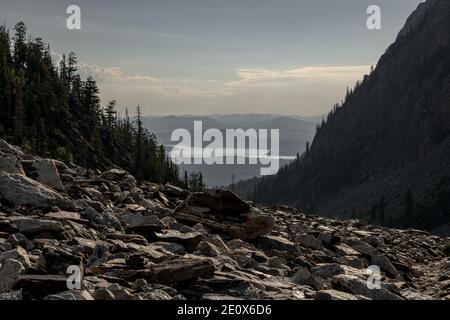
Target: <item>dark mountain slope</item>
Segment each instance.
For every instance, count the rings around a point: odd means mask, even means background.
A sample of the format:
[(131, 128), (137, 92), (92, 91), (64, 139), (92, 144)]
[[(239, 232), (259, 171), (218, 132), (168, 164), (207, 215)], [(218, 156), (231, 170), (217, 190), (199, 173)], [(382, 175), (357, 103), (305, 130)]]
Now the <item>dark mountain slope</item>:
[[(253, 196), (259, 201), (293, 203), (301, 207), (326, 215), (341, 216), (355, 215), (365, 217), (376, 222), (395, 224), (413, 224), (430, 227), (450, 219), (449, 208), (442, 207), (447, 197), (450, 157), (450, 152), (447, 146), (450, 126), (450, 0), (434, 0), (421, 4), (410, 17), (396, 40), (380, 59), (375, 70), (353, 89), (348, 94), (343, 104), (336, 106), (319, 129), (309, 151), (291, 165), (281, 170), (277, 176), (263, 179), (257, 185)], [(386, 188), (386, 178), (396, 173), (398, 189)], [(407, 220), (398, 210), (408, 211), (411, 215)], [(423, 215), (433, 212), (433, 217), (426, 218), (427, 223), (423, 224)], [(438, 198), (431, 195), (445, 190)], [(410, 171), (410, 167), (419, 167), (422, 169)], [(438, 164), (441, 170), (433, 172)], [(422, 175), (430, 178), (418, 180)]]

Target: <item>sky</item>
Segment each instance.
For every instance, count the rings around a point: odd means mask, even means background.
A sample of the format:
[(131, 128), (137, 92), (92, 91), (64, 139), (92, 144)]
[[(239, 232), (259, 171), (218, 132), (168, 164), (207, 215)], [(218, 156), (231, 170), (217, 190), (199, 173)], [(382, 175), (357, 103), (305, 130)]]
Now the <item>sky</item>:
[[(41, 37), (50, 44), (55, 59), (73, 50), (78, 56), (80, 73), (83, 77), (92, 76), (98, 81), (103, 105), (113, 99), (117, 100), (120, 110), (134, 110), (139, 103), (145, 115), (157, 115), (255, 113), (271, 113), (308, 116), (323, 114), (344, 97), (347, 86), (351, 87), (366, 74), (393, 41), (408, 17), (422, 0), (178, 0), (130, 0), (124, 1), (108, 0), (0, 0), (0, 23), (6, 23), (10, 28), (19, 21), (25, 21), (32, 37)], [(81, 30), (69, 30), (66, 26), (68, 5), (78, 5), (81, 10)], [(381, 9), (381, 30), (369, 30), (366, 25), (368, 15), (366, 11), (369, 5), (378, 5)]]

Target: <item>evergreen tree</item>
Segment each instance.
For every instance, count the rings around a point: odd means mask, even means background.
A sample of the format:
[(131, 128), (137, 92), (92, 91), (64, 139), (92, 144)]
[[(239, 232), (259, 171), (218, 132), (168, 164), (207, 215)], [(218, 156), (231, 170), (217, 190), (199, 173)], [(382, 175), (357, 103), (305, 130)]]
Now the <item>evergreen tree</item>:
[(71, 52), (68, 57), (66, 75), (67, 73), (67, 79), (69, 86), (71, 85), (76, 75), (77, 69), (77, 58), (75, 53), (73, 52)]
[(385, 213), (386, 203), (385, 198), (386, 197), (382, 196), (379, 203), (378, 207), (379, 213), (379, 221), (381, 225), (384, 225), (385, 223)]
[(23, 68), (26, 60), (27, 51), (27, 47), (26, 40), (27, 29), (26, 25), (22, 22), (20, 22), (14, 27), (15, 32), (14, 41), (14, 58), (15, 66), (16, 70)]
[[(143, 142), (142, 144), (143, 138), (143, 129), (141, 112), (140, 105), (138, 105), (137, 110), (136, 120), (135, 121), (136, 127), (137, 133), (136, 131), (135, 146), (136, 151), (135, 158), (135, 172), (139, 172), (143, 165)], [(142, 178), (142, 176), (138, 176), (137, 178)]]
[(406, 220), (412, 218), (414, 205), (413, 194), (411, 190), (409, 189), (408, 189), (405, 195), (405, 218)]
[(106, 108), (105, 113), (106, 126), (107, 130), (111, 133), (114, 131), (117, 120), (116, 101), (117, 100), (112, 100), (114, 101), (109, 102)]
[(23, 103), (23, 97), (24, 85), (25, 81), (23, 72), (20, 70), (18, 75), (15, 79), (15, 84), (13, 93), (14, 95), (14, 116), (13, 120), (14, 124), (14, 134), (15, 138), (14, 141), (20, 145), (23, 141), (23, 136), (25, 128), (25, 109)]
[(129, 171), (140, 179), (163, 183), (169, 182), (182, 186), (184, 182), (179, 178), (178, 167), (171, 162), (163, 147), (157, 144), (155, 136), (149, 133), (143, 126), (141, 111), (139, 106), (136, 123), (131, 122), (127, 110), (124, 118), (118, 117), (115, 100), (102, 109), (97, 83), (89, 76), (84, 82), (78, 73), (76, 53), (70, 53), (67, 59), (64, 54), (58, 68), (52, 61), (49, 47), (39, 38), (26, 42), (27, 29), (24, 23), (18, 23), (14, 29), (14, 44), (10, 44), (9, 32), (5, 26), (0, 26), (0, 137), (19, 145), (26, 151), (48, 157), (56, 158), (90, 168), (106, 169), (112, 166), (119, 166)]

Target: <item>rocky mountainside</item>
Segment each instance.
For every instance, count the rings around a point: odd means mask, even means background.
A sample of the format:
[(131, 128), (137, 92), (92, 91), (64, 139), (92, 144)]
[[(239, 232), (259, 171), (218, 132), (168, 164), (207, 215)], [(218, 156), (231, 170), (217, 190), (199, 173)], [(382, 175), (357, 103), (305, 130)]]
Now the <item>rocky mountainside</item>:
[[(415, 299), (450, 299), (450, 280), (449, 239), (414, 230), (396, 230), (368, 225), (358, 220), (340, 221), (305, 215), (295, 209), (281, 206), (265, 207), (245, 202), (229, 191), (194, 193), (173, 186), (148, 183), (138, 184), (133, 176), (119, 168), (102, 172), (25, 154), (18, 148), (0, 139), (0, 299), (94, 300), (144, 300), (193, 299), (216, 300), (239, 299), (316, 299), (320, 300)], [(79, 267), (82, 274), (80, 288), (69, 289), (68, 284), (76, 284), (67, 272)], [(379, 286), (367, 272), (369, 265), (380, 267)]]
[(319, 128), (310, 149), (299, 159), (280, 171), (277, 176), (262, 179), (255, 189), (253, 199), (270, 203), (288, 203), (312, 212), (333, 217), (357, 217), (388, 226), (415, 227), (431, 229), (450, 221), (450, 39), (450, 0), (429, 0), (420, 5), (408, 20), (395, 41), (380, 59), (374, 71), (355, 86), (354, 90), (349, 90), (344, 102), (336, 106)]

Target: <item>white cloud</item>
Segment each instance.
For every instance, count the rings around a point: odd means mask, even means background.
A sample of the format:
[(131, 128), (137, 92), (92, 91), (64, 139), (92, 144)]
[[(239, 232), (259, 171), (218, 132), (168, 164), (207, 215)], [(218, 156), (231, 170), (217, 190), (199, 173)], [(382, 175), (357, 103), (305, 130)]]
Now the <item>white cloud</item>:
[(232, 86), (276, 86), (292, 84), (294, 82), (304, 81), (313, 82), (319, 82), (323, 80), (329, 82), (339, 82), (347, 79), (360, 78), (370, 70), (370, 66), (307, 66), (309, 67), (281, 70), (274, 70), (258, 68), (248, 69), (238, 69), (237, 72), (238, 80), (229, 82), (225, 85)]
[(127, 74), (115, 67), (100, 67), (94, 64), (80, 64), (80, 70), (98, 80), (103, 102), (115, 99), (120, 101), (121, 105), (131, 107), (141, 103), (152, 114), (209, 113), (269, 112), (316, 115), (328, 111), (333, 104), (341, 100), (345, 94), (345, 87), (352, 86), (370, 71), (370, 66), (313, 66), (280, 70), (261, 68), (244, 68), (236, 70), (236, 79), (231, 81), (222, 79), (211, 80), (181, 79), (164, 79), (142, 74)]
[[(93, 63), (88, 63), (80, 62), (77, 67), (81, 78), (85, 79), (90, 76), (96, 80), (101, 90), (102, 96), (108, 99), (112, 99), (115, 94), (119, 96), (127, 91), (127, 95), (131, 93), (138, 94), (149, 93), (156, 94), (167, 97), (174, 96), (179, 96), (218, 97), (232, 94), (231, 89), (213, 87), (214, 82), (210, 80), (201, 81), (195, 80), (168, 80), (142, 74), (127, 74), (122, 71), (120, 67), (103, 67)], [(52, 52), (53, 59), (58, 65), (62, 58), (60, 54)]]
[[(80, 62), (78, 68), (83, 79), (91, 75), (98, 83), (101, 98), (103, 103), (114, 99), (118, 101), (121, 108), (127, 107), (132, 109), (140, 103), (145, 114), (187, 114), (269, 112), (292, 114), (317, 115), (328, 111), (333, 104), (341, 100), (345, 94), (345, 88), (353, 86), (357, 80), (361, 80), (364, 75), (370, 72), (370, 65), (348, 66), (337, 66), (323, 65), (284, 69), (254, 68), (243, 68), (235, 70), (235, 79), (165, 79), (146, 74), (130, 74), (123, 71), (118, 67), (105, 67), (92, 63)], [(52, 53), (55, 62), (59, 63), (61, 55)]]

